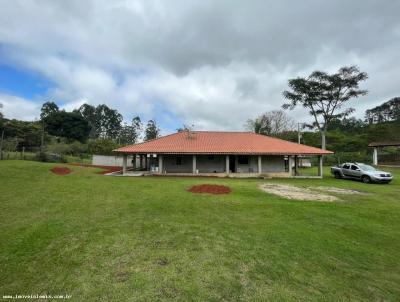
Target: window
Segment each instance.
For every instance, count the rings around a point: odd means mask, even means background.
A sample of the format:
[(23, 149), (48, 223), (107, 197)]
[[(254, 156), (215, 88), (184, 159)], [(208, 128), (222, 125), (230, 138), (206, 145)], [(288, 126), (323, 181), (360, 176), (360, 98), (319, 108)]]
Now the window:
[(181, 156), (177, 156), (176, 159), (176, 165), (182, 165), (182, 157)]
[(350, 165), (346, 164), (343, 166), (343, 169), (350, 169)]
[(357, 167), (358, 166), (353, 165), (351, 166), (351, 170), (355, 170), (356, 171), (360, 169)]
[(249, 157), (247, 156), (238, 156), (238, 164), (241, 165), (248, 165), (249, 163)]

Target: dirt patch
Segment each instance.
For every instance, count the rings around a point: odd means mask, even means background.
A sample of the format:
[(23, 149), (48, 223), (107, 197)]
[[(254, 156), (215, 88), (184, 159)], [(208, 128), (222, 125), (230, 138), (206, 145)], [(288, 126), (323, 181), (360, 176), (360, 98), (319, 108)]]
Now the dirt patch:
[(131, 275), (127, 272), (117, 272), (115, 275), (116, 281), (119, 282), (124, 282), (128, 280), (130, 276)]
[(116, 166), (108, 166), (94, 165), (88, 164), (74, 163), (70, 163), (70, 165), (77, 166), (87, 167), (100, 168), (104, 170), (104, 171), (97, 172), (97, 174), (102, 174), (102, 175), (119, 171), (123, 170), (122, 169), (122, 167)]
[(338, 188), (336, 187), (331, 187), (319, 186), (317, 187), (312, 187), (315, 189), (321, 191), (333, 193), (342, 194), (360, 194), (364, 195), (368, 193), (366, 193), (354, 190)]
[(268, 193), (271, 193), (288, 199), (305, 200), (326, 201), (328, 202), (341, 200), (335, 196), (330, 195), (325, 193), (331, 193), (349, 195), (359, 194), (364, 195), (369, 193), (367, 193), (349, 189), (345, 189), (334, 187), (325, 186), (307, 187), (295, 187), (297, 186), (278, 184), (266, 183), (260, 185), (260, 189)]
[(169, 264), (169, 262), (167, 258), (163, 257), (162, 258), (158, 258), (155, 263), (161, 266), (165, 266)]
[(192, 186), (189, 190), (190, 192), (195, 193), (200, 193), (219, 194), (227, 194), (231, 192), (231, 190), (229, 187), (221, 185), (204, 184), (200, 185)]
[(55, 174), (60, 175), (66, 175), (72, 172), (71, 171), (69, 168), (63, 167), (53, 167), (53, 168), (49, 170)]
[(314, 191), (309, 188), (302, 188), (289, 185), (264, 183), (266, 184), (260, 184), (259, 188), (265, 192), (277, 195), (288, 199), (299, 200), (310, 200), (328, 202), (338, 201), (339, 199), (337, 197), (329, 195)]

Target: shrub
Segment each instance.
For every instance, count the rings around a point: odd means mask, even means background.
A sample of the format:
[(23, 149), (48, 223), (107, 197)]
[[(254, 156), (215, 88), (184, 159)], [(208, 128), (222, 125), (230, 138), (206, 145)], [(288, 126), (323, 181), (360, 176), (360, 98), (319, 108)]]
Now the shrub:
[(119, 144), (118, 144), (114, 141), (112, 139), (104, 138), (105, 139), (101, 139), (89, 140), (88, 145), (88, 150), (90, 154), (107, 155), (111, 155), (113, 150), (119, 147)]

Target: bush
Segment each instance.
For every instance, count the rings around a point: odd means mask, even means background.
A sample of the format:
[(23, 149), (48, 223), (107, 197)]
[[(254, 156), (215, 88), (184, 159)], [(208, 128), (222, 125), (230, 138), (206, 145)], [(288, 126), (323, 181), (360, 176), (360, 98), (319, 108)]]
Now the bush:
[(327, 165), (335, 165), (340, 164), (346, 162), (357, 162), (368, 163), (372, 163), (372, 155), (368, 152), (337, 152), (336, 154), (330, 155), (324, 157), (324, 164)]
[(69, 155), (76, 156), (80, 156), (85, 153), (87, 153), (87, 145), (83, 144), (78, 141), (76, 141), (72, 143), (66, 143), (65, 141), (61, 141), (57, 143), (50, 144), (46, 147), (46, 151), (58, 154), (62, 156)]
[(66, 161), (66, 159), (62, 156), (58, 154), (47, 152), (38, 152), (36, 156), (37, 160), (43, 162), (48, 162), (61, 163), (65, 163)]
[(111, 139), (103, 138), (105, 139), (101, 139), (89, 140), (88, 145), (88, 150), (90, 154), (107, 155), (112, 155), (112, 150), (113, 150), (121, 146)]

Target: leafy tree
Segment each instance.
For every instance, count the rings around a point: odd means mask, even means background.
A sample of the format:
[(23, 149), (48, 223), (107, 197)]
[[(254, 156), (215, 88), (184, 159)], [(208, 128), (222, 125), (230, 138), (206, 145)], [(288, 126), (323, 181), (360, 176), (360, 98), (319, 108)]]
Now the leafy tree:
[(342, 107), (351, 99), (367, 94), (367, 90), (363, 90), (359, 89), (359, 83), (367, 79), (367, 74), (359, 71), (358, 67), (354, 66), (340, 68), (337, 73), (331, 74), (320, 71), (314, 71), (311, 75), (306, 78), (300, 78), (290, 79), (288, 83), (290, 90), (284, 91), (283, 96), (290, 101), (282, 106), (285, 109), (294, 109), (298, 104), (307, 109), (314, 118), (314, 122), (312, 126), (318, 129), (321, 135), (322, 144), (322, 149), (326, 149), (326, 135), (330, 122), (334, 119), (341, 119), (350, 115), (355, 109)]
[(342, 120), (338, 119), (333, 119), (329, 125), (328, 127), (328, 131), (333, 130), (339, 130), (344, 132), (355, 133), (361, 133), (367, 125), (360, 119), (358, 119), (354, 117), (349, 117), (351, 118), (343, 118)]
[(86, 141), (89, 135), (90, 129), (89, 123), (79, 114), (75, 112), (58, 111), (58, 112), (53, 113), (45, 118), (44, 121), (46, 125), (46, 129), (49, 134), (53, 135), (67, 138), (70, 140), (77, 140), (82, 142)]
[(176, 131), (178, 132), (189, 131), (193, 131), (194, 125), (190, 126), (186, 124), (183, 124), (182, 127), (177, 128)]
[(130, 144), (134, 144), (136, 141), (136, 136), (133, 127), (125, 123), (122, 127), (118, 138), (118, 142), (121, 144), (125, 145)]
[(58, 112), (59, 112), (59, 107), (53, 102), (45, 102), (42, 106), (41, 110), (40, 119), (42, 120), (46, 118), (52, 114)]
[(96, 126), (96, 130), (100, 137), (116, 139), (122, 127), (122, 122), (123, 118), (121, 114), (117, 110), (109, 108), (107, 105), (103, 104), (97, 106), (95, 112), (96, 117), (96, 121), (95, 126)]
[(18, 144), (16, 148), (19, 150), (24, 146), (28, 149), (32, 149), (38, 147), (40, 144), (42, 132), (42, 127), (40, 122), (35, 122), (21, 121), (14, 119), (12, 120), (4, 119), (4, 123), (8, 126), (3, 127), (4, 133), (4, 138), (14, 138), (18, 139)]
[(132, 119), (133, 136), (135, 137), (134, 142), (135, 143), (136, 143), (140, 140), (142, 131), (143, 130), (143, 126), (141, 120), (139, 116), (137, 116)]
[(365, 120), (370, 124), (387, 122), (392, 121), (400, 121), (400, 97), (395, 97), (384, 103), (380, 105), (366, 111), (365, 116)]
[(107, 138), (118, 139), (121, 134), (122, 128), (122, 123), (123, 117), (117, 110), (109, 108), (107, 105), (103, 104), (97, 106), (97, 107), (87, 104), (83, 104), (76, 110), (73, 112), (79, 112), (88, 122), (91, 128), (90, 133), (90, 138), (100, 138), (98, 137)]
[(89, 137), (91, 138), (95, 138), (99, 137), (100, 133), (99, 134), (100, 126), (100, 122), (97, 118), (96, 111), (96, 107), (86, 103), (82, 105), (76, 110), (75, 111), (80, 113), (85, 119), (89, 124), (91, 129), (90, 132)]
[(157, 125), (155, 120), (149, 120), (147, 123), (145, 131), (145, 135), (144, 140), (146, 141), (157, 138), (160, 136), (160, 130)]
[(295, 121), (284, 112), (281, 110), (273, 110), (275, 111), (266, 112), (254, 119), (249, 119), (246, 124), (246, 128), (250, 131), (260, 134), (267, 135), (277, 135), (282, 132), (291, 131), (295, 129)]

